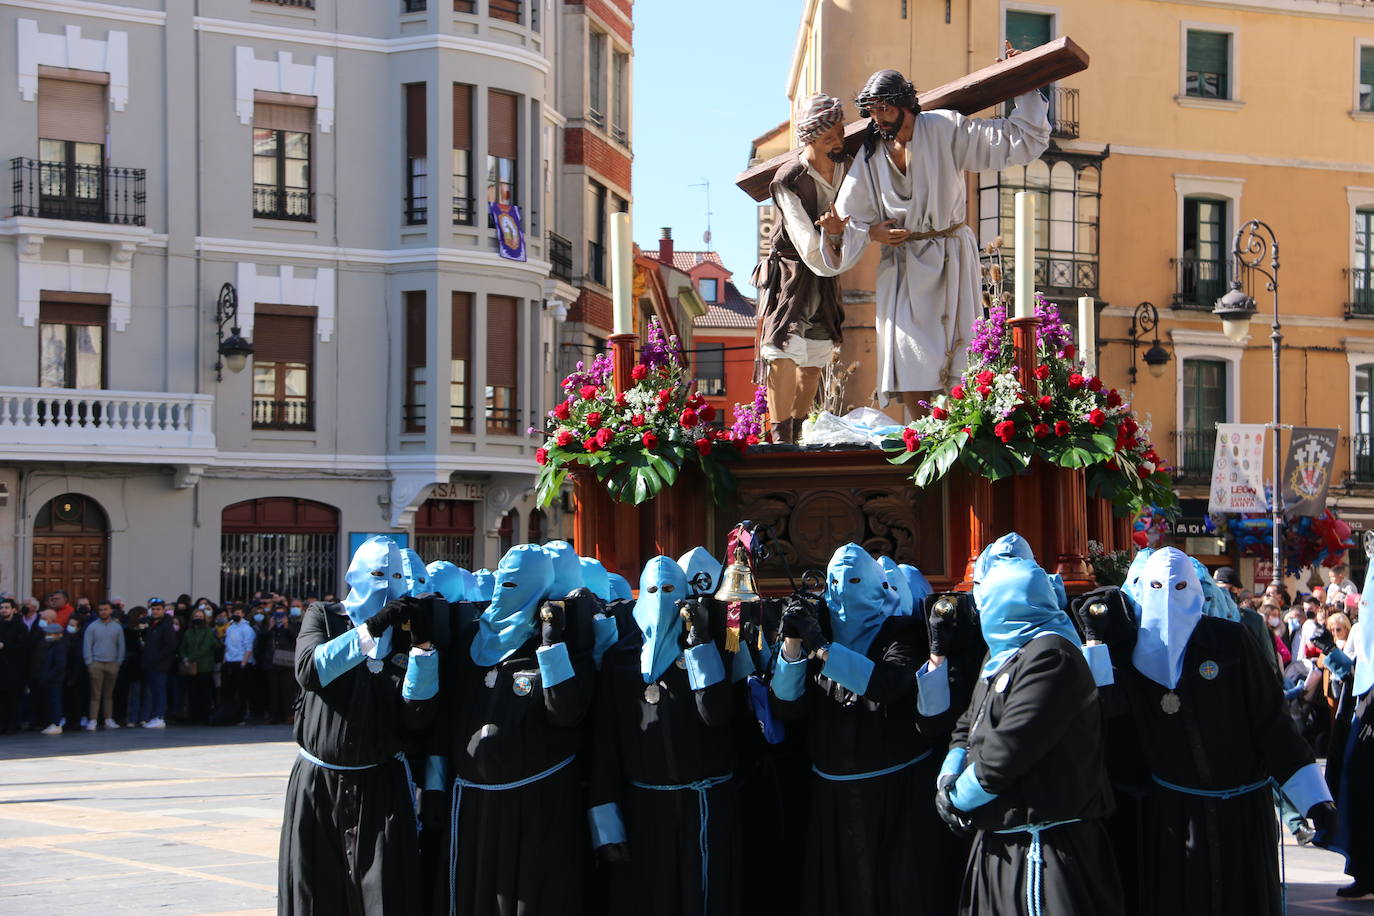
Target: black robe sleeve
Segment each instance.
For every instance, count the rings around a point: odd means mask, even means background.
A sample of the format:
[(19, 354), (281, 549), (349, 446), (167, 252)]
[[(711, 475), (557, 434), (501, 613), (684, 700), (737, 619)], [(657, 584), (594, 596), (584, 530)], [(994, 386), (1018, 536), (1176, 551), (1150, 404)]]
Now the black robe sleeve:
[(615, 687), (611, 673), (606, 671), (601, 677), (595, 692), (594, 721), (588, 806), (594, 826), (593, 845), (598, 845), (599, 839), (603, 842), (608, 838), (599, 838), (595, 829), (598, 810), (608, 805), (615, 806), (618, 821), (622, 804), (625, 780), (614, 697)]
[(548, 721), (553, 725), (570, 728), (580, 725), (586, 716), (592, 704), (595, 691), (595, 668), (589, 650), (570, 655), (574, 676), (551, 686), (544, 686), (542, 690), (545, 709)]
[(1265, 762), (1267, 771), (1282, 786), (1298, 769), (1315, 761), (1312, 750), (1299, 733), (1284, 703), (1280, 686), (1274, 679), (1260, 648), (1253, 638), (1247, 637), (1238, 641), (1242, 650), (1240, 654), (1246, 686), (1243, 693), (1247, 718), (1256, 756)]

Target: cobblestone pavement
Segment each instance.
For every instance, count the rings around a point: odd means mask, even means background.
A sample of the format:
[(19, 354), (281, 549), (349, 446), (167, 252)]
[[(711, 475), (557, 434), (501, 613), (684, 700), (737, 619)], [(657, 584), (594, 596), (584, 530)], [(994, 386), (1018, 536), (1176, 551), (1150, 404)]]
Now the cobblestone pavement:
[[(8, 916), (48, 916), (115, 912), (162, 913), (178, 916), (266, 914), (275, 913), (276, 860), (284, 787), (296, 750), (284, 725), (227, 728), (178, 728), (0, 738), (0, 875), (0, 911)], [(1338, 855), (1292, 845), (1285, 847), (1291, 914), (1374, 913), (1374, 899), (1338, 901), (1333, 890), (1346, 882)]]

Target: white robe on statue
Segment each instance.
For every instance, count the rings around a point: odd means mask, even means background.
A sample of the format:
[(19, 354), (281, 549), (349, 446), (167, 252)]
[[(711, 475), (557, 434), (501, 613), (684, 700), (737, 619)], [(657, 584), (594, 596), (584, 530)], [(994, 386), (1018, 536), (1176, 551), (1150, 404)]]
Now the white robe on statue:
[[(837, 213), (850, 218), (844, 241), (844, 270), (852, 266), (867, 245), (869, 227), (894, 218), (896, 227), (919, 233), (941, 231), (965, 222), (968, 216), (964, 174), (1032, 163), (1047, 147), (1050, 135), (1046, 100), (1037, 90), (1018, 97), (1014, 111), (1008, 118), (972, 119), (947, 109), (920, 113), (908, 149), (908, 166), (904, 175), (893, 166), (883, 142), (876, 145), (870, 158), (861, 148), (835, 199)], [(965, 367), (972, 325), (981, 312), (980, 262), (975, 232), (966, 225), (950, 236), (910, 241), (894, 247), (883, 244), (876, 289), (877, 393), (880, 405), (899, 392), (944, 390)]]

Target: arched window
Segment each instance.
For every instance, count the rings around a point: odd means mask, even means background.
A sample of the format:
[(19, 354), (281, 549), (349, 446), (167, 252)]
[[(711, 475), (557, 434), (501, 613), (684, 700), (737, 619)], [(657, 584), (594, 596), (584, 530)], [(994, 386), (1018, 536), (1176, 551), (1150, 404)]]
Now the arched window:
[(269, 497), (232, 504), (223, 509), (221, 523), (221, 601), (246, 601), (259, 592), (272, 592), (295, 598), (320, 597), (326, 594), (338, 594), (341, 584), (338, 569), (338, 539), (339, 513), (335, 507), (309, 500), (283, 497)]

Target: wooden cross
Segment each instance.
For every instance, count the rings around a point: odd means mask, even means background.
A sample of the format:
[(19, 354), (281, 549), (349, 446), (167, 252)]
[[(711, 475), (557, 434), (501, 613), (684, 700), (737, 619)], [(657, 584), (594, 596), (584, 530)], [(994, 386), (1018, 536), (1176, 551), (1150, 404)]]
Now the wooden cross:
[[(1089, 63), (1088, 54), (1069, 37), (1064, 36), (1038, 47), (998, 62), (918, 95), (921, 110), (953, 109), (967, 116), (1086, 69)], [(751, 167), (737, 176), (735, 184), (756, 200), (761, 202), (769, 197), (771, 181), (779, 168), (795, 160), (800, 150), (795, 149)], [(868, 118), (848, 123), (845, 129), (845, 149), (851, 156), (858, 150), (868, 126)]]

